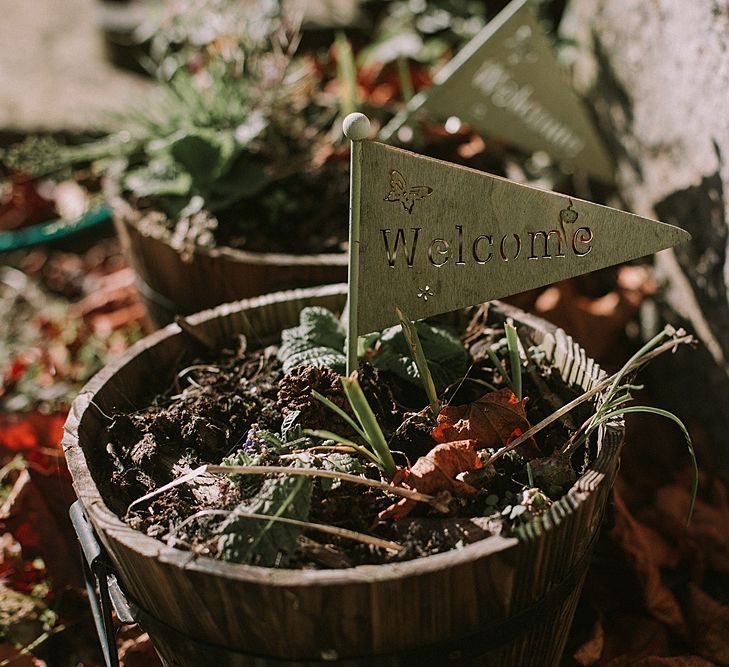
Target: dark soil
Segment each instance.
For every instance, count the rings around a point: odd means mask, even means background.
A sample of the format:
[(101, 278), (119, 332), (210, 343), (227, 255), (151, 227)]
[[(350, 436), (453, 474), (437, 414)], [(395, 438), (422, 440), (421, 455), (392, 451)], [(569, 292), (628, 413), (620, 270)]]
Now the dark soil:
[(348, 236), (348, 215), (349, 189), (347, 161), (349, 154), (343, 153), (341, 157), (331, 158), (321, 169), (310, 173), (302, 172), (270, 184), (261, 195), (234, 208), (220, 213), (218, 227), (215, 233), (217, 245), (258, 252), (279, 252), (297, 254), (344, 252)]
[[(255, 465), (281, 465), (309, 447), (322, 443), (300, 438), (276, 447), (262, 437), (263, 432), (279, 433), (288, 415), (298, 410), (297, 425), (309, 429), (325, 429), (356, 441), (357, 435), (346, 422), (311, 396), (312, 387), (351, 414), (336, 373), (328, 369), (302, 366), (285, 376), (273, 346), (260, 350), (247, 350), (239, 337), (220, 352), (198, 355), (181, 363), (167, 391), (149, 398), (149, 407), (127, 414), (115, 414), (108, 430), (110, 474), (102, 492), (117, 512), (133, 527), (178, 547), (217, 557), (220, 528), (231, 510), (260, 490), (266, 476), (203, 474), (127, 511), (133, 501), (206, 463), (219, 464), (230, 455), (256, 458)], [(478, 473), (468, 479), (480, 492), (467, 498), (446, 497), (449, 509), (445, 516), (422, 502), (405, 520), (379, 520), (377, 515), (398, 500), (386, 492), (361, 485), (315, 478), (308, 522), (338, 527), (397, 542), (404, 548), (398, 553), (312, 530), (304, 530), (286, 567), (343, 567), (410, 559), (455, 548), (500, 532), (508, 533), (541, 511), (541, 505), (530, 504), (523, 492), (530, 487), (524, 454), (518, 450), (499, 459), (481, 488)], [(409, 466), (437, 445), (430, 434), (436, 422), (423, 411), (428, 401), (420, 388), (365, 363), (360, 370), (360, 384), (380, 423), (399, 466)], [(483, 349), (503, 336), (503, 331), (484, 327), (478, 315), (464, 340), (473, 362), (468, 378), (446, 396), (453, 406), (478, 400), (486, 391), (481, 382), (504, 386)], [(575, 396), (547, 366), (536, 366), (524, 376), (528, 420), (534, 424)], [(580, 413), (556, 422), (538, 435), (537, 442), (542, 457), (548, 456), (587, 415)], [(557, 499), (568, 489), (590, 455), (581, 450), (573, 457), (574, 469), (569, 480), (537, 480), (543, 498)], [(381, 480), (379, 469), (362, 458), (359, 464), (365, 477)]]

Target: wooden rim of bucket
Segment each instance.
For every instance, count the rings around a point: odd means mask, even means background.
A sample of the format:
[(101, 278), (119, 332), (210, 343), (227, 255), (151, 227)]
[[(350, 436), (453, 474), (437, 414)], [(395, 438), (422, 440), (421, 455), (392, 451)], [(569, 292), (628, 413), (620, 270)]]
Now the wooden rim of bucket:
[[(210, 247), (195, 245), (193, 252), (198, 255), (209, 257), (213, 259), (219, 258), (242, 263), (256, 265), (272, 265), (309, 266), (313, 265), (338, 266), (346, 266), (348, 262), (347, 252), (305, 254), (273, 253), (256, 252), (237, 249), (228, 246)], [(161, 229), (159, 234), (151, 234), (141, 228), (139, 223), (143, 218), (143, 214), (134, 208), (125, 200), (118, 196), (114, 196), (109, 199), (114, 214), (126, 227), (132, 227), (136, 233), (143, 237), (153, 239), (168, 246), (173, 250), (169, 242), (170, 232)]]
[[(93, 524), (103, 541), (116, 540), (127, 548), (170, 565), (238, 580), (250, 581), (273, 586), (325, 586), (389, 580), (443, 570), (463, 562), (468, 562), (515, 547), (520, 541), (536, 538), (549, 531), (580, 507), (606, 478), (611, 479), (624, 434), (623, 420), (616, 420), (601, 428), (599, 452), (591, 467), (575, 483), (572, 488), (541, 517), (529, 524), (530, 530), (517, 537), (492, 536), (458, 549), (398, 563), (359, 566), (340, 570), (307, 570), (279, 569), (231, 563), (177, 549), (130, 527), (106, 505), (91, 475), (85, 453), (79, 442), (79, 430), (85, 415), (95, 409), (94, 398), (99, 391), (136, 356), (155, 347), (167, 339), (183, 333), (177, 324), (171, 324), (136, 343), (120, 358), (106, 366), (87, 383), (73, 403), (64, 427), (63, 445), (76, 492)], [(192, 326), (236, 312), (295, 304), (300, 308), (318, 297), (346, 297), (346, 284), (328, 286), (286, 291), (222, 305), (186, 318)], [(563, 331), (536, 317), (504, 304), (493, 302), (501, 317), (513, 317), (517, 326), (540, 327), (535, 331), (545, 331), (554, 339), (553, 355), (560, 370), (575, 368), (574, 360), (585, 359), (585, 353)], [(600, 381), (605, 375), (594, 362), (590, 366), (591, 382)]]

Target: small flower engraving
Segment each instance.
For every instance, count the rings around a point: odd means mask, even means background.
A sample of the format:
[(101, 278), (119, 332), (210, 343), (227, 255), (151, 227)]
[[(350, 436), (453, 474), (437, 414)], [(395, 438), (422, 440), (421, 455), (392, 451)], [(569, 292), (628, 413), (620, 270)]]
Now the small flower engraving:
[(568, 207), (560, 211), (560, 222), (564, 223), (571, 224), (575, 222), (579, 216), (579, 214), (573, 207), (573, 203), (570, 198)]
[(436, 296), (428, 284), (423, 288), (418, 288), (417, 293), (417, 298), (422, 299), (427, 302), (430, 297)]
[(566, 227), (567, 224), (573, 224), (579, 216), (579, 214), (573, 207), (573, 203), (570, 198), (568, 207), (561, 210), (559, 215), (562, 240), (566, 245), (568, 237)]
[(532, 50), (531, 37), (532, 39), (532, 29), (528, 24), (523, 24), (517, 29), (513, 36), (505, 41), (505, 45), (509, 52), (507, 58), (507, 62), (511, 65), (517, 65), (523, 63), (531, 65), (535, 63), (538, 59), (536, 52)]

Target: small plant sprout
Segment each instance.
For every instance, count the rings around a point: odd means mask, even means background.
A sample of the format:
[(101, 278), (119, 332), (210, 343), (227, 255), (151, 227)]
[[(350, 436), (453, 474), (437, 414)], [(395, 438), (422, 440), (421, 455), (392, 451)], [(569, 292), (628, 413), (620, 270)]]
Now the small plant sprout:
[(494, 350), (490, 347), (486, 350), (490, 359), (496, 370), (519, 400), (523, 399), (522, 392), (522, 370), (519, 337), (515, 327), (510, 322), (506, 322), (504, 327), (510, 363), (511, 374), (507, 373), (501, 361)]
[(401, 53), (397, 57), (398, 76), (400, 80), (402, 95), (405, 103), (409, 103), (415, 95), (415, 92), (411, 75), (408, 59), (405, 54)]
[(425, 353), (414, 323), (406, 316), (400, 308), (396, 308), (397, 315), (401, 323), (403, 334), (407, 342), (416, 365), (424, 389), (429, 401), (431, 411), (434, 417), (440, 413), (441, 407), (441, 402), (437, 395), (432, 375), (429, 369)]
[(522, 371), (520, 349), (520, 345), (517, 331), (511, 322), (505, 322), (505, 330), (510, 362), (512, 389), (519, 400), (522, 400)]
[(356, 371), (348, 377), (340, 377), (345, 395), (356, 417), (356, 422), (344, 411), (327, 398), (316, 391), (311, 391), (313, 396), (345, 420), (370, 448), (369, 450), (349, 440), (329, 431), (321, 430), (304, 430), (305, 435), (336, 441), (351, 447), (357, 452), (377, 465), (384, 474), (391, 479), (396, 475), (397, 468), (388, 444), (373, 412), (359, 384)]
[(337, 69), (337, 76), (343, 91), (340, 95), (340, 104), (341, 112), (343, 117), (357, 111), (359, 106), (357, 81), (356, 74), (356, 65), (352, 47), (344, 32), (341, 31), (336, 33), (335, 40), (336, 59)]
[(581, 404), (606, 390), (605, 396), (594, 413), (570, 438), (557, 455), (567, 459), (602, 425), (609, 421), (630, 413), (650, 413), (669, 419), (678, 425), (686, 440), (692, 467), (692, 479), (691, 498), (687, 514), (687, 521), (691, 520), (698, 488), (698, 467), (690, 436), (685, 426), (677, 416), (665, 410), (649, 406), (629, 406), (625, 404), (632, 399), (631, 390), (637, 390), (643, 387), (624, 381), (628, 375), (663, 353), (674, 350), (682, 344), (693, 344), (696, 340), (684, 331), (669, 326), (649, 341), (632, 356), (618, 372), (600, 382), (577, 398), (560, 408), (497, 451), (487, 460), (486, 465), (491, 464), (503, 455), (519, 446), (540, 431)]
[(667, 327), (639, 349), (615, 375), (603, 399), (592, 416), (574, 433), (565, 445), (561, 453), (565, 456), (569, 456), (581, 445), (604, 423), (630, 413), (645, 413), (657, 415), (673, 421), (681, 430), (685, 438), (692, 466), (692, 481), (691, 496), (687, 516), (687, 524), (693, 513), (698, 486), (698, 467), (691, 439), (687, 429), (681, 420), (671, 412), (653, 406), (637, 405), (625, 405), (633, 400), (630, 391), (643, 389), (642, 385), (635, 385), (625, 381), (627, 376), (636, 365), (641, 365), (642, 360), (668, 338), (675, 338), (684, 332), (676, 331), (671, 327)]

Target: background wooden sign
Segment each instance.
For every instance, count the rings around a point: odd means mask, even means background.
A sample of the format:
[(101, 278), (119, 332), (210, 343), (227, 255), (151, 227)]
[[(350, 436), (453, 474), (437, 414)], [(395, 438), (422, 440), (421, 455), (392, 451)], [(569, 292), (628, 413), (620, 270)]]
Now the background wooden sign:
[(358, 265), (356, 276), (358, 302), (349, 313), (355, 313), (360, 335), (399, 323), (394, 308), (398, 306), (414, 320), (527, 290), (653, 253), (691, 238), (687, 232), (679, 228), (571, 197), (523, 185), (504, 179), (371, 141), (356, 141), (358, 160), (353, 186), (353, 219), (358, 220), (359, 235), (352, 244)]
[(573, 90), (557, 61), (550, 39), (543, 31), (529, 0), (514, 0), (456, 55), (451, 62), (438, 73), (431, 88), (413, 98), (406, 112), (385, 128), (380, 136), (385, 141), (409, 118), (421, 114), (443, 120), (455, 116), (485, 135), (497, 136), (526, 151), (545, 151), (559, 163), (608, 182), (613, 180), (613, 164), (582, 101)]

